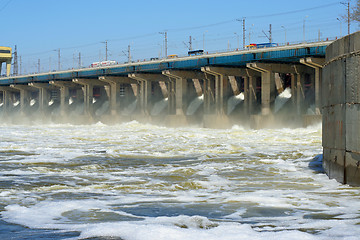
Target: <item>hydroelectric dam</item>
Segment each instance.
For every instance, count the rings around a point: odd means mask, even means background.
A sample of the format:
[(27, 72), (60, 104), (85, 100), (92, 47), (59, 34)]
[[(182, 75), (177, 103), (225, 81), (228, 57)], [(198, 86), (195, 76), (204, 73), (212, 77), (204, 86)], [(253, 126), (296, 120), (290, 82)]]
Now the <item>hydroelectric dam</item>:
[(100, 67), (94, 67), (20, 76), (12, 76), (0, 78), (0, 88), (1, 120), (13, 123), (32, 122), (83, 123), (103, 122), (108, 124), (134, 120), (172, 126), (196, 125), (212, 128), (225, 128), (236, 124), (247, 125), (254, 129), (272, 126), (281, 127), (304, 126), (321, 120), (321, 84), (322, 67), (325, 61), (325, 49), (332, 41), (320, 42), (252, 49), (211, 54), (168, 58)]

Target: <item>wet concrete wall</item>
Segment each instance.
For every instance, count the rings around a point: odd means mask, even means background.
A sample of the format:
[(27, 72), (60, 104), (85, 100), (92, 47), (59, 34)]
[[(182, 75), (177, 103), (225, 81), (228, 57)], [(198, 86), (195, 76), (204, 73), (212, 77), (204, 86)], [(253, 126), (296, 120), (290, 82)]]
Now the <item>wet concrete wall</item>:
[(323, 167), (330, 178), (333, 178), (342, 183), (360, 186), (360, 32), (355, 33), (337, 40), (326, 48), (326, 62), (323, 69), (322, 94), (323, 124), (323, 135), (322, 139), (323, 149)]

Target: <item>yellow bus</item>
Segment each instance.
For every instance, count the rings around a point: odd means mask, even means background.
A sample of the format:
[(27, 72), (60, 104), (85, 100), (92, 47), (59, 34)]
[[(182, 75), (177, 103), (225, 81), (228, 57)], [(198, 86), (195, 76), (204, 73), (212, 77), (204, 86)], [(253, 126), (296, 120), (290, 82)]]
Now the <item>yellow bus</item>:
[(172, 59), (173, 58), (177, 58), (179, 56), (175, 54), (171, 54), (173, 55), (169, 55), (166, 57)]

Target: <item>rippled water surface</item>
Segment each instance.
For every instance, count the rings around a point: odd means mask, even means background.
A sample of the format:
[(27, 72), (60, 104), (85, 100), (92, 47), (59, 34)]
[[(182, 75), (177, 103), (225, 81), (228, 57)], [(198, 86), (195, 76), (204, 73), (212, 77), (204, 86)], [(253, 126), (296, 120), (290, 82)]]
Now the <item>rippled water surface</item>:
[(309, 165), (316, 155), (322, 152), (320, 126), (301, 129), (261, 130), (250, 130), (235, 126), (231, 129), (221, 130), (198, 128), (167, 128), (132, 122), (111, 127), (100, 124), (91, 125), (1, 126), (0, 159), (0, 239), (121, 239), (125, 240), (176, 239), (223, 239), (358, 239), (360, 232), (360, 202), (359, 189), (339, 184)]

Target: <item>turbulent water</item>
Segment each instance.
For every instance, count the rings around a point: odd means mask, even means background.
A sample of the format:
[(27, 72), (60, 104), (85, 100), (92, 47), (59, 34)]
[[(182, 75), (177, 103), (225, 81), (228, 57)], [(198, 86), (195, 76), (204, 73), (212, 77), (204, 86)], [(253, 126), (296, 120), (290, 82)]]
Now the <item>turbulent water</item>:
[(92, 125), (0, 126), (0, 239), (101, 239), (146, 240), (193, 239), (197, 240), (270, 239), (358, 239), (360, 234), (360, 213), (359, 188), (342, 185), (333, 180), (329, 180), (326, 175), (309, 166), (316, 155), (322, 152), (320, 126), (299, 129), (263, 130), (249, 130), (236, 126), (227, 130), (219, 130), (199, 128), (168, 128), (132, 122), (114, 126), (99, 124)]

